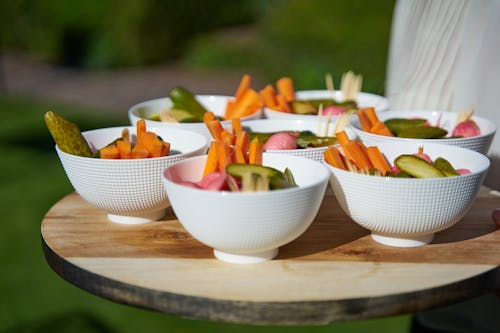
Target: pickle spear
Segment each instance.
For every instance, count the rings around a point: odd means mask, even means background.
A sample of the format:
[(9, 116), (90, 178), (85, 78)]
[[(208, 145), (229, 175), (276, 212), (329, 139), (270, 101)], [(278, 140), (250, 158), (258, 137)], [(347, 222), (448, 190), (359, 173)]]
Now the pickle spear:
[(455, 169), (449, 161), (441, 157), (439, 157), (434, 161), (433, 165), (441, 171), (441, 172), (447, 176), (458, 176), (460, 175)]
[(52, 111), (47, 111), (44, 117), (47, 127), (58, 147), (63, 151), (69, 154), (87, 157), (92, 157), (92, 152), (89, 145), (82, 135), (80, 130), (76, 124), (68, 121), (59, 115), (58, 115)]
[(445, 175), (436, 167), (434, 165), (419, 157), (414, 155), (401, 155), (395, 159), (394, 163), (400, 170), (405, 172), (411, 176), (417, 178), (432, 178), (445, 177)]

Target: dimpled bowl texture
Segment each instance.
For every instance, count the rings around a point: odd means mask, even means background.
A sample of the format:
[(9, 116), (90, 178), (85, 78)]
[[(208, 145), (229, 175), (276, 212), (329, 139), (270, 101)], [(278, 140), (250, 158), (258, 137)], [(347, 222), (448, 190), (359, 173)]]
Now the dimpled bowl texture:
[(165, 170), (163, 179), (165, 187), (173, 209), (181, 224), (197, 240), (214, 249), (214, 255), (220, 260), (235, 263), (254, 263), (270, 260), (277, 255), (279, 247), (292, 241), (301, 235), (309, 226), (316, 216), (323, 199), (329, 177), (329, 171), (322, 163), (305, 158), (289, 155), (264, 153), (263, 165), (273, 167), (281, 171), (288, 167), (292, 172), (298, 187), (286, 189), (260, 192), (249, 192), (207, 191), (178, 184), (179, 181), (200, 181), (207, 156), (190, 158), (171, 166)]
[[(382, 96), (364, 92), (360, 92), (357, 99), (358, 107), (362, 108), (367, 107), (374, 107), (376, 111), (383, 111), (389, 109), (389, 104), (388, 99)], [(269, 108), (264, 108), (263, 112), (264, 118), (271, 119), (290, 119), (303, 120), (313, 118), (317, 118), (317, 115), (303, 115), (276, 111)], [(305, 90), (296, 92), (296, 100), (324, 99), (332, 97), (332, 93), (328, 90)], [(339, 91), (334, 91), (333, 98), (339, 101), (342, 100), (342, 93)]]
[[(202, 134), (211, 139), (211, 135), (203, 122), (195, 123), (172, 123), (150, 120), (147, 119), (150, 116), (161, 111), (173, 107), (170, 98), (160, 98), (142, 102), (131, 107), (128, 111), (129, 119), (132, 125), (136, 124), (139, 119), (146, 119), (146, 127), (161, 127), (176, 128), (193, 131)], [(207, 110), (213, 112), (216, 116), (223, 117), (226, 107), (227, 101), (233, 98), (232, 96), (212, 95), (197, 95), (196, 98)], [(262, 110), (259, 109), (258, 111), (248, 116), (241, 118), (242, 121), (262, 118)], [(231, 125), (231, 120), (220, 121), (223, 127)]]
[[(452, 177), (416, 179), (372, 176), (346, 171), (327, 165), (332, 173), (330, 183), (336, 198), (343, 210), (357, 223), (371, 231), (372, 238), (379, 243), (392, 246), (407, 247), (421, 246), (431, 242), (435, 233), (450, 227), (459, 221), (469, 210), (480, 188), (490, 164), (489, 158), (477, 152), (459, 147), (437, 144), (424, 145), (424, 152), (434, 160), (438, 157), (442, 157), (448, 160), (456, 169), (465, 168), (471, 170), (470, 174)], [(392, 166), (396, 157), (402, 154), (411, 154), (416, 153), (421, 144), (413, 142), (385, 142), (377, 145)]]
[[(208, 139), (203, 135), (188, 131), (176, 129), (147, 127), (148, 131), (154, 132), (171, 145), (170, 156), (154, 158), (116, 160), (84, 157), (69, 154), (61, 151), (56, 144), (56, 150), (69, 180), (76, 192), (93, 205), (104, 210), (107, 214), (109, 220), (119, 223), (136, 224), (149, 222), (160, 219), (164, 216), (169, 203), (162, 184), (162, 171), (171, 164), (189, 157), (205, 154), (208, 146)], [(134, 142), (136, 131), (135, 127), (120, 127), (106, 128), (87, 131), (82, 133), (94, 152), (120, 137), (123, 129), (128, 128)]]
[[(391, 137), (368, 133), (362, 130), (357, 116), (353, 116), (351, 119), (352, 128), (356, 135), (364, 142), (376, 144), (380, 142), (394, 141), (399, 142), (417, 142), (421, 144), (436, 143), (450, 145), (474, 150), (483, 154), (487, 154), (493, 139), (496, 132), (496, 125), (492, 122), (484, 118), (473, 116), (472, 119), (476, 122), (480, 129), (482, 135), (465, 138), (424, 139), (419, 139)], [(428, 120), (431, 125), (440, 127), (448, 131), (448, 135), (451, 135), (458, 113), (447, 111), (425, 110), (391, 110), (377, 113), (378, 118), (382, 121), (395, 118), (423, 118)]]
[[(326, 126), (326, 121), (320, 122), (318, 118), (309, 119), (272, 119), (250, 120), (243, 123), (243, 128), (249, 132), (264, 132), (297, 131), (310, 131), (317, 135), (320, 133), (328, 133), (328, 135), (333, 135), (335, 121), (330, 122), (327, 129)], [(321, 162), (323, 159), (323, 154), (327, 147), (323, 147), (302, 149), (278, 150), (266, 150), (266, 152), (274, 154), (287, 154), (309, 158)], [(350, 139), (354, 139), (355, 135), (349, 125), (345, 130)]]

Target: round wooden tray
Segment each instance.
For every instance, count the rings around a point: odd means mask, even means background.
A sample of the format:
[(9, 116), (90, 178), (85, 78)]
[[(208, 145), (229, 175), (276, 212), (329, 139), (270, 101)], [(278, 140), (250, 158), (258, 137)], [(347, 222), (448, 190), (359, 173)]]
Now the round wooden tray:
[(488, 189), (483, 188), (469, 213), (455, 226), (436, 235), (433, 243), (419, 248), (392, 248), (374, 242), (367, 231), (356, 224), (342, 212), (332, 193), (328, 191), (317, 217), (309, 229), (298, 239), (281, 248), (277, 258), (265, 263), (250, 265), (235, 265), (215, 260), (212, 250), (194, 239), (183, 229), (170, 208), (162, 221), (141, 225), (121, 225), (108, 221), (104, 212), (90, 205), (75, 193), (69, 194), (54, 205), (45, 216), (41, 228), (44, 253), (51, 268), (66, 280), (91, 293), (120, 303), (190, 318), (240, 323), (289, 325), (318, 324), (395, 315), (423, 310), (465, 300), (500, 288), (500, 232), (491, 220), (491, 209), (500, 206), (500, 198), (490, 195)]

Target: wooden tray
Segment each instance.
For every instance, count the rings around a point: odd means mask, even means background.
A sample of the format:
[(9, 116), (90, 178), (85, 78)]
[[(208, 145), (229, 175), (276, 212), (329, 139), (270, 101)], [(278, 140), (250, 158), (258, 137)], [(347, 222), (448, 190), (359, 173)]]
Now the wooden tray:
[(376, 243), (371, 238), (368, 231), (354, 223), (340, 208), (332, 193), (329, 189), (317, 217), (311, 226), (301, 237), (280, 249), (280, 254), (274, 261), (253, 265), (235, 265), (215, 260), (212, 250), (194, 239), (183, 229), (170, 208), (163, 220), (143, 225), (120, 225), (108, 221), (104, 212), (88, 204), (76, 193), (69, 194), (50, 209), (42, 223), (42, 235), (44, 251), (49, 265), (66, 280), (85, 290), (110, 300), (158, 311), (193, 318), (262, 324), (323, 324), (335, 321), (362, 319), (413, 312), (464, 300), (500, 288), (500, 231), (491, 220), (491, 210), (500, 206), (500, 198), (490, 194), (487, 188), (482, 189), (471, 210), (457, 225), (436, 235), (432, 244), (417, 248), (393, 248)]

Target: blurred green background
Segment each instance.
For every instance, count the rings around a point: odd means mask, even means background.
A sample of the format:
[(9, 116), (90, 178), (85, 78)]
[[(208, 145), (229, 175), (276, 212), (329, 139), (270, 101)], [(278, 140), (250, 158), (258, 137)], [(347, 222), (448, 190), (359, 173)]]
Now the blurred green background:
[[(291, 76), (297, 89), (323, 89), (325, 72), (333, 73), (337, 87), (341, 73), (350, 70), (364, 75), (363, 91), (380, 94), (384, 93), (385, 69), (394, 1), (327, 0), (249, 1), (211, 0), (188, 1), (132, 0), (45, 1), (27, 0), (14, 0), (0, 2), (1, 54), (27, 54), (35, 56), (51, 66), (77, 69), (83, 73), (131, 69), (138, 70), (164, 64), (196, 69), (209, 69), (218, 72), (230, 71), (254, 74), (271, 83), (283, 75)], [(3, 215), (3, 229), (0, 233), (0, 256), (2, 264), (0, 281), (0, 332), (194, 332), (216, 331), (223, 332), (252, 332), (257, 329), (266, 332), (408, 332), (410, 315), (313, 327), (259, 327), (189, 320), (128, 307), (93, 296), (69, 284), (50, 270), (42, 254), (40, 239), (40, 223), (49, 208), (72, 190), (53, 148), (53, 142), (43, 122), (43, 114), (50, 108), (78, 124), (82, 130), (128, 124), (126, 114), (48, 99), (40, 100), (28, 95), (14, 94), (0, 84), (0, 146), (2, 151), (0, 199)]]

